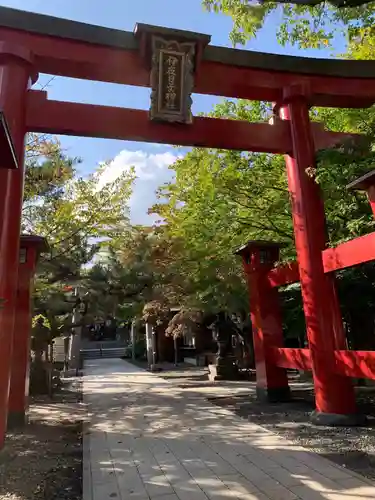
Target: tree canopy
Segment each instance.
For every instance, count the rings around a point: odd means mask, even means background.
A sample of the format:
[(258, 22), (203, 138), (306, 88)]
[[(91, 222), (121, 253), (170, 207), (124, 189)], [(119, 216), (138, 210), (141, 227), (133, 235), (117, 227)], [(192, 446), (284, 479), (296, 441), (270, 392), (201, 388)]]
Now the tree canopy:
[[(87, 299), (87, 322), (111, 316), (126, 320), (138, 316), (154, 318), (158, 315), (165, 317), (170, 308), (181, 308), (180, 320), (189, 323), (193, 317), (222, 310), (242, 313), (247, 311), (247, 289), (240, 262), (232, 252), (251, 238), (283, 242), (281, 261), (295, 259), (292, 221), (284, 158), (278, 155), (210, 149), (194, 148), (170, 167), (175, 173), (175, 179), (157, 189), (158, 201), (150, 210), (162, 221), (151, 228), (130, 226), (127, 209), (133, 178), (132, 171), (109, 185), (102, 182), (102, 166), (91, 176), (80, 178), (75, 171), (80, 159), (68, 157), (55, 139), (30, 136), (28, 151), (23, 226), (24, 230), (46, 236), (51, 244), (51, 253), (42, 259), (36, 289), (36, 313), (46, 316), (53, 330), (70, 325), (72, 304), (67, 302), (64, 286), (78, 281)], [(332, 46), (337, 35), (346, 36), (347, 50), (343, 57), (366, 60), (374, 57), (374, 4), (343, 8), (336, 3), (317, 2), (313, 6), (267, 2), (255, 3), (243, 0), (203, 0), (204, 7), (231, 16), (233, 20), (232, 42), (241, 44), (256, 36), (269, 19), (278, 23), (277, 38), (280, 45), (293, 44), (300, 48), (319, 48)], [(373, 231), (374, 221), (366, 196), (346, 189), (348, 183), (374, 167), (374, 108), (356, 109), (311, 109), (311, 119), (323, 122), (330, 130), (361, 133), (364, 139), (356, 143), (348, 142), (334, 148), (317, 152), (316, 168), (311, 172), (322, 191), (326, 209), (329, 246)], [(337, 273), (345, 322), (352, 345), (366, 337), (365, 346), (372, 345), (375, 273), (375, 265), (370, 263), (365, 266)], [(209, 115), (215, 117), (256, 122), (269, 120), (272, 112), (270, 103), (224, 100)], [(298, 338), (304, 330), (299, 287), (294, 285), (283, 290), (287, 334)], [(366, 311), (369, 323), (359, 332), (359, 311)], [(172, 332), (179, 332), (181, 323), (176, 315), (170, 326)], [(350, 298), (350, 289), (356, 289), (355, 301)]]
[(27, 145), (25, 189), (23, 210), (22, 229), (23, 233), (44, 236), (48, 241), (50, 250), (40, 258), (34, 295), (35, 313), (40, 314), (47, 318), (49, 327), (57, 334), (59, 329), (71, 323), (72, 302), (66, 300), (66, 285), (79, 282), (85, 267), (90, 263), (104, 241), (110, 240), (130, 228), (127, 202), (130, 196), (134, 173), (130, 171), (111, 183), (103, 183), (102, 174), (107, 165), (100, 165), (94, 173), (84, 178), (77, 175), (76, 168), (81, 159), (68, 157), (55, 138), (30, 135)]
[[(184, 300), (191, 306), (214, 311), (223, 307), (233, 311), (246, 309), (246, 290), (239, 261), (233, 255), (234, 250), (248, 240), (271, 240), (283, 243), (282, 260), (295, 259), (293, 231), (284, 160), (283, 156), (243, 152), (195, 148), (172, 166), (176, 173), (174, 181), (161, 187), (159, 191), (159, 203), (152, 208), (166, 223), (159, 229), (169, 238), (184, 241), (184, 253), (175, 259), (181, 259), (180, 269), (188, 286)], [(337, 148), (319, 152), (317, 159), (316, 181), (320, 184), (325, 201), (330, 245), (370, 232), (374, 224), (370, 208), (365, 195), (346, 191), (346, 184), (371, 169), (374, 158), (370, 138), (355, 147), (350, 142)], [(216, 107), (212, 114), (217, 117), (254, 121), (267, 120), (272, 110), (268, 104), (241, 101), (225, 101)], [(350, 123), (352, 131), (364, 131), (360, 121), (355, 127), (353, 114), (332, 110), (314, 110), (314, 119), (324, 118), (336, 131)], [(371, 131), (371, 120), (366, 125)]]
[(255, 2), (251, 0), (203, 0), (204, 7), (215, 12), (220, 12), (231, 17), (233, 21), (233, 27), (230, 37), (234, 44), (243, 44), (248, 40), (256, 37), (269, 19), (273, 24), (273, 32), (275, 32), (278, 43), (283, 46), (291, 44), (301, 48), (320, 48), (332, 46), (336, 36), (341, 36), (349, 43), (355, 45), (364, 35), (373, 37), (373, 27), (375, 19), (375, 3), (366, 3), (362, 2), (349, 8), (340, 8), (341, 2), (318, 2), (313, 5), (306, 5), (295, 2), (288, 3), (271, 1)]

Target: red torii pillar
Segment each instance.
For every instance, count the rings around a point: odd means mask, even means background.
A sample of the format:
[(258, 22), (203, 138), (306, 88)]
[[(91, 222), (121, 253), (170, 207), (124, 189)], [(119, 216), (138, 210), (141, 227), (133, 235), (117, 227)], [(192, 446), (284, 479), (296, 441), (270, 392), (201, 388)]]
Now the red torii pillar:
[(282, 120), (289, 120), (293, 147), (293, 151), (286, 158), (286, 162), (289, 190), (291, 197), (294, 231), (306, 325), (314, 380), (316, 407), (314, 419), (317, 423), (337, 425), (356, 424), (358, 420), (354, 389), (350, 379), (335, 373), (333, 369), (335, 363), (334, 350), (346, 348), (341, 312), (336, 294), (334, 276), (324, 273), (322, 254), (327, 245), (327, 235), (324, 208), (320, 190), (314, 179), (315, 157), (314, 145), (309, 116), (309, 89), (298, 85), (285, 89), (281, 106), (275, 106)]
[(33, 60), (30, 51), (22, 47), (4, 42), (0, 42), (0, 110), (3, 114), (8, 124), (14, 153), (14, 158), (19, 168), (12, 170), (5, 170), (2, 164), (4, 160), (1, 148), (0, 163), (0, 297), (3, 301), (0, 313), (0, 340), (1, 352), (0, 375), (0, 449), (4, 442), (7, 424), (8, 404), (13, 338), (19, 253), (21, 215), (23, 195), (24, 171), (23, 165), (24, 155), (25, 121), (27, 90), (32, 81), (36, 81), (36, 76), (33, 72)]
[(250, 241), (235, 253), (242, 257), (245, 274), (247, 278), (248, 285), (256, 370), (256, 389), (258, 398), (272, 402), (286, 401), (290, 399), (290, 392), (286, 370), (273, 364), (269, 357), (269, 350), (273, 347), (283, 347), (283, 340), (282, 319), (277, 288), (272, 288), (268, 279), (268, 273), (279, 259), (280, 244), (263, 241)]
[(9, 399), (8, 420), (8, 428), (24, 424), (26, 420), (26, 416), (28, 408), (29, 375), (30, 343), (32, 308), (32, 303), (31, 298), (32, 294), (35, 271), (39, 254), (48, 248), (45, 238), (32, 235), (25, 235), (21, 237), (19, 260), (20, 265), (18, 275), (18, 282), (16, 306), (16, 316), (14, 324), (13, 345)]

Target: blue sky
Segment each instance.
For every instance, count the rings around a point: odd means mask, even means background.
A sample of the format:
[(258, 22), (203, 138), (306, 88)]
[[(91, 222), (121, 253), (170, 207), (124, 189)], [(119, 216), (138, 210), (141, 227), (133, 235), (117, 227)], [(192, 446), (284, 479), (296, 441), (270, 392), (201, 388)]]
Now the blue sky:
[[(205, 12), (201, 6), (201, 0), (27, 0), (0, 0), (0, 5), (56, 16), (83, 22), (131, 31), (136, 23), (140, 22), (210, 34), (213, 45), (230, 46), (229, 35), (231, 28), (231, 19), (222, 15)], [(83, 160), (80, 171), (83, 175), (93, 171), (98, 162), (114, 159), (114, 163), (108, 175), (111, 178), (131, 165), (135, 165), (139, 178), (136, 183), (131, 203), (132, 220), (137, 223), (151, 223), (151, 219), (146, 215), (147, 209), (154, 201), (154, 192), (157, 186), (170, 179), (172, 174), (167, 168), (180, 152), (170, 147), (125, 141), (104, 140), (70, 137), (60, 137), (62, 144), (70, 156), (80, 156)], [(149, 105), (149, 89), (77, 80), (58, 77), (53, 80), (47, 89), (50, 98), (59, 100), (148, 109)], [(278, 45), (275, 39), (275, 28), (278, 18), (277, 13), (267, 24), (257, 38), (249, 43), (245, 48), (259, 51), (295, 55), (302, 53), (291, 47), (283, 48)], [(194, 96), (193, 113), (208, 111), (221, 99), (206, 96)], [(326, 57), (330, 55), (327, 51), (303, 51), (303, 55), (314, 57)], [(337, 41), (337, 49), (340, 53), (344, 48), (343, 41)], [(48, 77), (42, 75), (39, 81), (40, 85), (47, 81)]]

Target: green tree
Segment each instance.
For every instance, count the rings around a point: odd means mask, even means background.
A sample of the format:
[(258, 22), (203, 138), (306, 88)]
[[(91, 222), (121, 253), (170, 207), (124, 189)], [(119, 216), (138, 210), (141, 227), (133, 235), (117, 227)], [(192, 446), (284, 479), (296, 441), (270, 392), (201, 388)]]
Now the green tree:
[(41, 257), (35, 294), (37, 307), (43, 315), (52, 315), (49, 319), (52, 326), (59, 311), (66, 315), (63, 288), (65, 284), (80, 279), (82, 267), (90, 262), (100, 247), (100, 242), (111, 239), (129, 228), (127, 201), (130, 197), (133, 173), (125, 174), (114, 182), (103, 184), (103, 172), (107, 165), (102, 165), (91, 175), (84, 179), (77, 176), (74, 168), (79, 160), (69, 158), (63, 153), (58, 142), (53, 141), (46, 144), (39, 143), (41, 155), (28, 155), (24, 205), (23, 210), (23, 228), (24, 232), (40, 235), (47, 239), (50, 249), (48, 254)]
[[(282, 260), (295, 259), (295, 253), (292, 223), (284, 160), (282, 156), (195, 148), (172, 167), (176, 171), (175, 181), (159, 188), (159, 202), (153, 209), (166, 222), (162, 229), (169, 238), (176, 238), (184, 242), (183, 252), (176, 256), (175, 267), (180, 266), (186, 287), (181, 303), (189, 307), (196, 307), (204, 311), (226, 310), (239, 312), (247, 309), (247, 293), (239, 260), (233, 256), (233, 250), (248, 240), (267, 239), (283, 243)], [(374, 220), (367, 200), (364, 194), (347, 192), (346, 184), (371, 169), (374, 159), (372, 143), (372, 122), (374, 115), (370, 109), (364, 121), (360, 109), (353, 112), (346, 110), (313, 110), (312, 119), (324, 119), (332, 129), (367, 132), (368, 136), (358, 143), (347, 142), (339, 147), (319, 152), (317, 156), (317, 168), (312, 173), (320, 185), (325, 202), (330, 246), (373, 230)], [(212, 115), (225, 118), (255, 121), (264, 121), (269, 118), (271, 111), (269, 104), (242, 101), (234, 102), (226, 101), (215, 109)], [(300, 325), (302, 319), (299, 287), (291, 287), (285, 290), (287, 321), (290, 326), (298, 319)], [(344, 291), (349, 274), (343, 272), (338, 276)], [(351, 307), (348, 295), (344, 294), (343, 305)], [(289, 334), (295, 336), (298, 331), (290, 328)]]
[(351, 42), (357, 40), (362, 28), (371, 29), (375, 19), (375, 2), (343, 9), (329, 2), (322, 2), (312, 6), (275, 2), (254, 2), (250, 0), (203, 0), (204, 7), (210, 10), (230, 16), (233, 20), (233, 27), (230, 37), (234, 44), (244, 43), (248, 40), (256, 37), (258, 33), (268, 20), (278, 24), (275, 31), (278, 42), (283, 46), (289, 43), (303, 49), (310, 48), (322, 48), (332, 45), (336, 36), (344, 36), (347, 41)]
[(154, 301), (166, 302), (171, 306), (178, 304), (185, 291), (185, 284), (181, 278), (181, 270), (175, 266), (182, 264), (178, 257), (182, 254), (183, 244), (176, 238), (169, 238), (162, 228), (134, 227), (128, 232), (123, 233), (111, 241), (109, 252), (116, 261), (116, 265), (106, 264), (107, 269), (113, 276), (113, 270), (117, 269), (123, 277), (123, 284), (119, 283), (119, 289), (122, 289), (125, 295), (122, 299), (123, 305), (119, 304), (121, 310), (128, 315), (139, 316), (147, 303)]
[[(49, 251), (40, 257), (34, 292), (34, 312), (37, 317), (44, 318), (42, 327), (36, 325), (33, 331), (33, 343), (36, 355), (41, 352), (38, 346), (45, 345), (45, 335), (37, 332), (49, 331), (49, 342), (56, 336), (70, 331), (72, 326), (72, 313), (77, 301), (69, 300), (67, 293), (67, 285), (80, 283), (85, 269), (99, 250), (104, 241), (112, 239), (129, 228), (128, 205), (133, 179), (132, 171), (109, 183), (105, 183), (104, 171), (107, 165), (100, 165), (92, 175), (82, 178), (77, 175), (76, 167), (81, 159), (68, 157), (57, 140), (50, 137), (30, 135), (26, 150), (26, 169), (22, 227), (22, 233), (44, 236), (49, 243)], [(39, 370), (34, 373), (38, 377)]]

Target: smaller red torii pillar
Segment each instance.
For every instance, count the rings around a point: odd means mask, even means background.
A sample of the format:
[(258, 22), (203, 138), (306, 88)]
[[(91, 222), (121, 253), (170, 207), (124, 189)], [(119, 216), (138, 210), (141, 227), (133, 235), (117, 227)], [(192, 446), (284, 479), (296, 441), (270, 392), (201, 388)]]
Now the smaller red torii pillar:
[(18, 280), (16, 306), (16, 313), (13, 338), (13, 348), (11, 364), (11, 371), (10, 388), (8, 406), (8, 428), (25, 424), (28, 406), (29, 377), (30, 345), (32, 306), (31, 298), (33, 287), (36, 267), (39, 254), (47, 250), (48, 246), (45, 238), (32, 235), (21, 236)]
[(33, 65), (34, 61), (32, 53), (27, 48), (8, 42), (0, 41), (0, 109), (2, 120), (2, 124), (0, 128), (0, 279), (0, 298), (4, 301), (0, 313), (0, 339), (1, 351), (0, 374), (0, 450), (3, 446), (7, 424), (7, 415), (11, 366), (16, 299), (16, 288), (18, 272), (18, 254), (20, 242), (20, 234), (24, 177), (24, 158), (26, 125), (27, 91), (38, 78)]
[(249, 291), (251, 320), (252, 324), (256, 371), (256, 382), (257, 398), (274, 402), (286, 401), (290, 399), (290, 392), (286, 370), (275, 365), (270, 358), (270, 348), (275, 347), (283, 347), (283, 340), (282, 319), (277, 288), (272, 287), (268, 278), (268, 273), (279, 259), (280, 244), (266, 241), (250, 241), (235, 253), (242, 257), (245, 274), (247, 278)]

